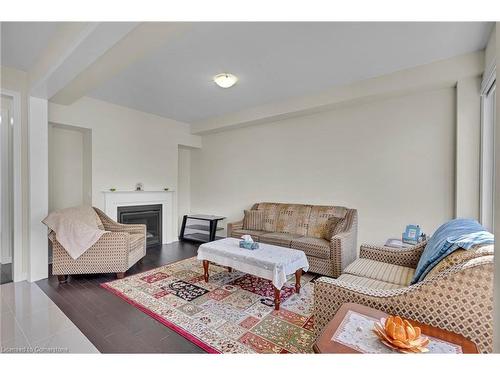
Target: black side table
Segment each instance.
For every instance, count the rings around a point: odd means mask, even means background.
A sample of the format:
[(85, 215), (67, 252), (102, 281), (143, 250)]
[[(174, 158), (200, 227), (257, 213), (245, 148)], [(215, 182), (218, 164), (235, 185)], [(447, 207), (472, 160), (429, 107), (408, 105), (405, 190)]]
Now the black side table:
[[(184, 215), (180, 232), (179, 237), (180, 240), (186, 240), (198, 242), (207, 242), (214, 241), (216, 237), (216, 232), (223, 229), (222, 227), (218, 227), (218, 222), (226, 218), (222, 216), (200, 214), (192, 214), (190, 215)], [(189, 224), (189, 219), (200, 221), (204, 221), (208, 222), (208, 225), (200, 224)], [(186, 228), (190, 229), (201, 230), (203, 233), (198, 232), (186, 234), (185, 233)]]

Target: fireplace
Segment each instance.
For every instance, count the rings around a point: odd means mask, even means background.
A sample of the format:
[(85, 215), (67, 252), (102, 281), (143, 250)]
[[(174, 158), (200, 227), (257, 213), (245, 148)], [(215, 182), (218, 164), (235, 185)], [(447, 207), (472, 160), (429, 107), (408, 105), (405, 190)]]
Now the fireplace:
[(104, 211), (112, 220), (119, 221), (118, 208), (123, 207), (154, 205), (161, 205), (162, 209), (161, 222), (161, 243), (165, 244), (173, 242), (176, 238), (176, 232), (177, 230), (176, 221), (173, 214), (173, 200), (174, 190), (164, 191), (137, 191), (104, 191)]
[(155, 245), (162, 245), (162, 204), (155, 204), (153, 205), (127, 206), (121, 206), (117, 207), (117, 221), (124, 224), (146, 224), (146, 235), (147, 247)]

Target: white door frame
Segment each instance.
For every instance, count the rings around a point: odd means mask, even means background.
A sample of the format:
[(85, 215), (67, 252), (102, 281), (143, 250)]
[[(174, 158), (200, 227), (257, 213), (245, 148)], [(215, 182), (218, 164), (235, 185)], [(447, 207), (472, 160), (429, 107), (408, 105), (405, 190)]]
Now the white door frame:
[[(481, 88), (481, 133), (480, 188), (480, 221), (489, 231), (493, 231), (494, 225), (494, 207), (495, 201), (494, 192), (495, 170), (494, 166), (495, 152), (494, 148), (495, 128), (494, 124), (495, 120), (495, 102), (487, 102), (486, 98), (492, 94), (492, 90), (496, 90), (495, 86), (496, 78), (496, 64), (492, 63), (484, 72)], [(491, 125), (493, 121), (493, 128), (486, 128), (487, 124)]]
[(23, 271), (23, 262), (22, 225), (23, 221), (22, 208), (22, 193), (21, 148), (21, 120), (21, 93), (1, 88), (0, 93), (11, 98), (13, 103), (13, 119), (14, 123), (13, 130), (13, 198), (14, 199), (13, 206), (13, 270), (12, 268), (14, 282), (25, 280), (27, 276), (26, 271)]

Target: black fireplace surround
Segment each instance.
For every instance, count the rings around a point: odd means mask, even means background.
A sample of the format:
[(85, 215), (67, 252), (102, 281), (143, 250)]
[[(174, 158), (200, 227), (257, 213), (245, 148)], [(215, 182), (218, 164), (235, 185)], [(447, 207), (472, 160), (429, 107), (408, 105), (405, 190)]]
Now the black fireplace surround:
[(162, 204), (156, 205), (127, 206), (117, 207), (117, 218), (119, 223), (128, 224), (146, 224), (146, 240), (147, 247), (155, 245), (162, 245)]

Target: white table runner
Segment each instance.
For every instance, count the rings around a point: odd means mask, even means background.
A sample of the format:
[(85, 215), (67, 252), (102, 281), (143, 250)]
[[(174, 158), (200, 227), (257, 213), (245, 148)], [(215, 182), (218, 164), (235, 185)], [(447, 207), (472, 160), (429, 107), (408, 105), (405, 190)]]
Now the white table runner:
[[(389, 348), (383, 344), (373, 331), (374, 323), (380, 320), (352, 311), (348, 311), (346, 315), (331, 339), (332, 340), (354, 349), (363, 353), (377, 354), (382, 353), (386, 354), (398, 352)], [(430, 341), (427, 347), (430, 353), (451, 353), (455, 354), (462, 353), (462, 348), (458, 345), (428, 336)]]
[(239, 240), (234, 238), (225, 238), (223, 239), (203, 244), (199, 246), (197, 259), (202, 260), (207, 260), (225, 266), (234, 268), (239, 271), (270, 280), (277, 289), (281, 289), (285, 283), (288, 275), (294, 274), (296, 270), (301, 269), (306, 273), (309, 268), (308, 261), (303, 251), (278, 246), (259, 243), (259, 249), (253, 250), (243, 249), (239, 247)]

